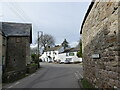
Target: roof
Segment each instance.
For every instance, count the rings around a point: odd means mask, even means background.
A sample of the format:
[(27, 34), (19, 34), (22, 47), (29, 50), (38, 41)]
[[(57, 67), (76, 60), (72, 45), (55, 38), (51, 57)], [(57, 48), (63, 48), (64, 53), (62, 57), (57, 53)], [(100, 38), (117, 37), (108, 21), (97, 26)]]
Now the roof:
[(57, 46), (49, 48), (48, 47), (45, 51), (45, 52), (49, 51), (53, 51), (58, 50), (63, 47), (61, 46)]
[(87, 18), (94, 4), (94, 1), (96, 0), (92, 0), (91, 4), (90, 4), (86, 14), (85, 15), (83, 22), (82, 22), (80, 34), (82, 34), (82, 29)]
[(2, 22), (2, 31), (7, 37), (10, 36), (26, 36), (30, 37), (30, 44), (32, 41), (32, 24), (23, 23), (19, 23), (7, 22)]
[(65, 51), (61, 53), (73, 52), (79, 51), (81, 49), (75, 48), (72, 48), (64, 50)]

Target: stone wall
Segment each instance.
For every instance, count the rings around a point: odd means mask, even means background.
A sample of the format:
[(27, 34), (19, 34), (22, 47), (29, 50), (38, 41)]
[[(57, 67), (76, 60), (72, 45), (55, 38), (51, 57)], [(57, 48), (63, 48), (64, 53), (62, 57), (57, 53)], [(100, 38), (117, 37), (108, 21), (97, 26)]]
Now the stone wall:
[[(95, 2), (92, 8), (87, 17), (83, 27), (82, 30), (83, 55), (84, 71), (84, 78), (85, 78), (96, 87), (105, 88), (115, 87), (119, 87), (120, 89), (120, 76), (119, 78), (120, 72), (120, 67), (119, 69), (120, 64), (118, 63), (120, 60), (120, 39), (119, 41), (120, 35), (120, 29), (119, 31), (118, 26), (120, 26), (118, 22), (118, 9), (119, 5), (118, 2)], [(100, 54), (100, 58), (98, 59), (93, 59), (91, 56), (94, 54)], [(112, 0), (108, 0), (110, 1)], [(119, 13), (120, 15), (120, 12)], [(120, 21), (120, 18), (119, 19)]]
[(2, 34), (0, 30), (0, 90), (2, 86)]
[[(27, 41), (26, 44), (26, 64), (30, 64), (31, 62), (32, 61), (30, 57), (31, 57), (31, 56), (30, 52), (31, 54), (30, 49), (30, 42)], [(26, 39), (30, 41), (29, 37), (28, 39), (27, 37)]]
[[(26, 68), (26, 62), (31, 58), (29, 56), (28, 58), (30, 51), (29, 53), (29, 48), (27, 47), (30, 47), (30, 43), (29, 45), (26, 43), (29, 43), (29, 37), (8, 37), (7, 40), (7, 71), (12, 71), (10, 70), (15, 71), (25, 70)], [(26, 60), (27, 58), (28, 60)]]
[(12, 71), (4, 73), (2, 77), (2, 83), (10, 83), (20, 79), (24, 77), (25, 77), (26, 71), (27, 70), (22, 70), (20, 71)]
[(2, 32), (0, 30), (0, 65), (2, 65)]
[(7, 39), (3, 34), (2, 39), (2, 64), (3, 72), (4, 74), (4, 70), (6, 66), (5, 64), (6, 62), (6, 51), (7, 43)]

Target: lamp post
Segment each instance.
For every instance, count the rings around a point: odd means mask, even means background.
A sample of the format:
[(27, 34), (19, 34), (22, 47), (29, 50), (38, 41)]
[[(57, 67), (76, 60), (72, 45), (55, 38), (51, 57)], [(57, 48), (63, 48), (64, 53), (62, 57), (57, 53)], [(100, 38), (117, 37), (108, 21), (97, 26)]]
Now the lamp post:
[[(40, 67), (39, 60), (39, 52), (40, 54), (39, 49), (39, 40), (41, 36), (41, 40), (42, 40), (43, 32), (42, 31), (38, 31), (38, 50), (37, 54), (38, 58), (37, 57), (38, 61), (38, 69)], [(39, 33), (41, 33), (41, 35), (39, 38)]]

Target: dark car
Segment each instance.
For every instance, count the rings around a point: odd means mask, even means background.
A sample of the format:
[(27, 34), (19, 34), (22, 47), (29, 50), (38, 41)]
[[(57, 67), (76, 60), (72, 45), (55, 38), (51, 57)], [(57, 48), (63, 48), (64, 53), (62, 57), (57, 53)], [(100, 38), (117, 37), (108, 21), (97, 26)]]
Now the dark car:
[(49, 63), (52, 63), (54, 61), (49, 61)]
[(39, 62), (42, 62), (42, 59), (39, 59)]

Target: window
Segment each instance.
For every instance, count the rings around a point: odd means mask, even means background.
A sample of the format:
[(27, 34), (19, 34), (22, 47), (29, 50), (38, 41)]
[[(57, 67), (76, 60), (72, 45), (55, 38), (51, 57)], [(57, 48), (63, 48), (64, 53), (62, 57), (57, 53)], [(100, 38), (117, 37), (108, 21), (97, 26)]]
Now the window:
[(21, 42), (21, 38), (16, 38), (16, 43), (20, 43)]
[(58, 53), (54, 52), (55, 55)]
[(69, 56), (74, 56), (74, 53), (69, 53)]

